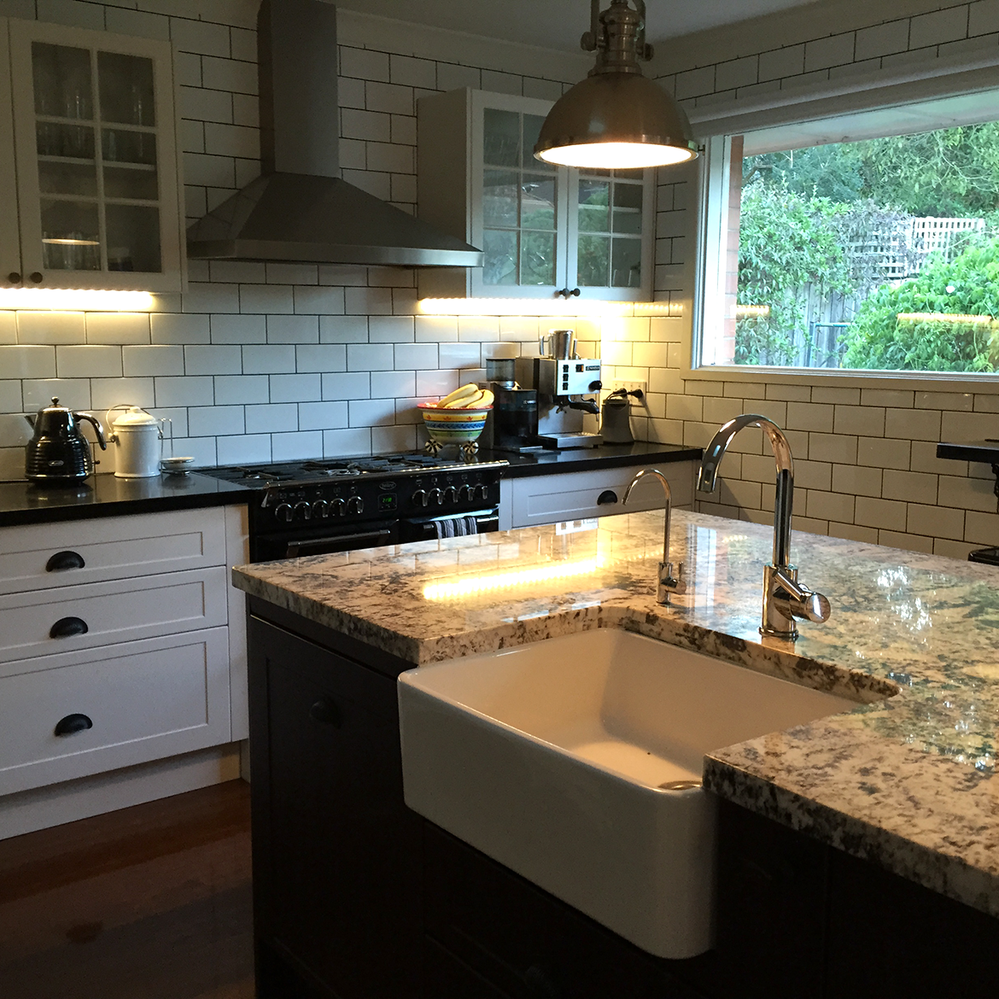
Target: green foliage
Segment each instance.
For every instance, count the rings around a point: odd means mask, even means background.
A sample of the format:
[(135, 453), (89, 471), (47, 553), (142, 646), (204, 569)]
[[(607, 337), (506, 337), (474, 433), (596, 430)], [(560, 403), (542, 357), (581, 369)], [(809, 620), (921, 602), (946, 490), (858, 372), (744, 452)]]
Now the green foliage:
[(805, 303), (802, 290), (809, 284), (821, 284), (829, 290), (847, 290), (845, 260), (832, 219), (842, 210), (825, 199), (803, 197), (785, 188), (756, 182), (743, 190), (740, 230), (738, 299), (740, 305), (765, 305), (769, 307), (769, 315), (738, 320), (736, 330), (736, 364), (786, 364), (795, 356), (796, 334), (805, 326)]
[[(972, 372), (993, 372), (999, 369), (999, 325), (992, 317), (999, 316), (999, 237), (976, 239), (949, 264), (940, 258), (930, 259), (916, 278), (894, 285), (883, 285), (864, 301), (852, 326), (842, 337), (847, 349), (842, 366), (867, 369)], [(942, 319), (899, 319), (905, 315), (990, 316), (990, 322), (958, 322)]]

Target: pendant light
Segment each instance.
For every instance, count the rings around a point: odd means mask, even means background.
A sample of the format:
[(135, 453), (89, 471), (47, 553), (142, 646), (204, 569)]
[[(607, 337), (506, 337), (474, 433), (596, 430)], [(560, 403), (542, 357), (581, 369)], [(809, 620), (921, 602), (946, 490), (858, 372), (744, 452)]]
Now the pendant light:
[(654, 50), (645, 41), (645, 0), (635, 0), (637, 10), (629, 6), (629, 0), (611, 0), (611, 6), (600, 13), (598, 0), (591, 0), (591, 30), (582, 35), (581, 48), (596, 52), (596, 62), (586, 79), (575, 85), (556, 102), (542, 126), (534, 152), (536, 158), (555, 164), (592, 169), (633, 169), (684, 162), (697, 157), (697, 148), (686, 115), (663, 88), (642, 75), (639, 59), (650, 60)]

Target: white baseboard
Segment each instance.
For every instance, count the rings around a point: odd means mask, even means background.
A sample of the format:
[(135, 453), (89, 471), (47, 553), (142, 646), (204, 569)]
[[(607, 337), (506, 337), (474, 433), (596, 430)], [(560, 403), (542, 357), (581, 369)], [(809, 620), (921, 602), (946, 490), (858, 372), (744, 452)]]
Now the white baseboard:
[(234, 743), (76, 780), (0, 797), (0, 840), (234, 779), (240, 778), (241, 743)]

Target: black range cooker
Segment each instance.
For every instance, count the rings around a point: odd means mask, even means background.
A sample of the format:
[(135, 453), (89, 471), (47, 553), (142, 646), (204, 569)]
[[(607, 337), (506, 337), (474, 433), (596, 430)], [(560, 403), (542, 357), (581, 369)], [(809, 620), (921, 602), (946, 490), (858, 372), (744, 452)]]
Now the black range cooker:
[(302, 461), (197, 469), (201, 473), (258, 490), (259, 496), (249, 504), (249, 556), (252, 562), (342, 551), (495, 530), (498, 526), (499, 477), (506, 460), (487, 461), (448, 459), (417, 452), (382, 456)]

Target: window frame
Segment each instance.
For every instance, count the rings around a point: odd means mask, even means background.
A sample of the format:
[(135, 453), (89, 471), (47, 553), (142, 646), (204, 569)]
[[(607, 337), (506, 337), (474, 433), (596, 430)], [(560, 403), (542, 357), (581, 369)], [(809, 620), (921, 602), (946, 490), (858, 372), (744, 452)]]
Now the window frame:
[[(721, 301), (708, 301), (713, 288), (718, 288), (722, 231), (721, 216), (727, 207), (723, 196), (729, 185), (726, 140), (731, 136), (783, 126), (805, 125), (849, 114), (900, 112), (937, 100), (993, 93), (999, 99), (999, 64), (962, 72), (926, 76), (902, 86), (901, 82), (858, 88), (851, 92), (802, 95), (779, 106), (739, 107), (737, 102), (708, 108), (699, 119), (696, 110), (690, 115), (703, 150), (698, 160), (696, 240), (692, 274), (692, 317), (686, 325), (681, 376), (685, 381), (766, 383), (797, 385), (987, 394), (999, 394), (999, 373), (912, 372), (858, 369), (793, 368), (752, 365), (703, 365), (700, 360), (706, 324), (721, 317)], [(895, 134), (920, 130), (909, 126)], [(909, 95), (909, 99), (900, 101), (900, 91)], [(940, 127), (961, 122), (943, 122)]]

